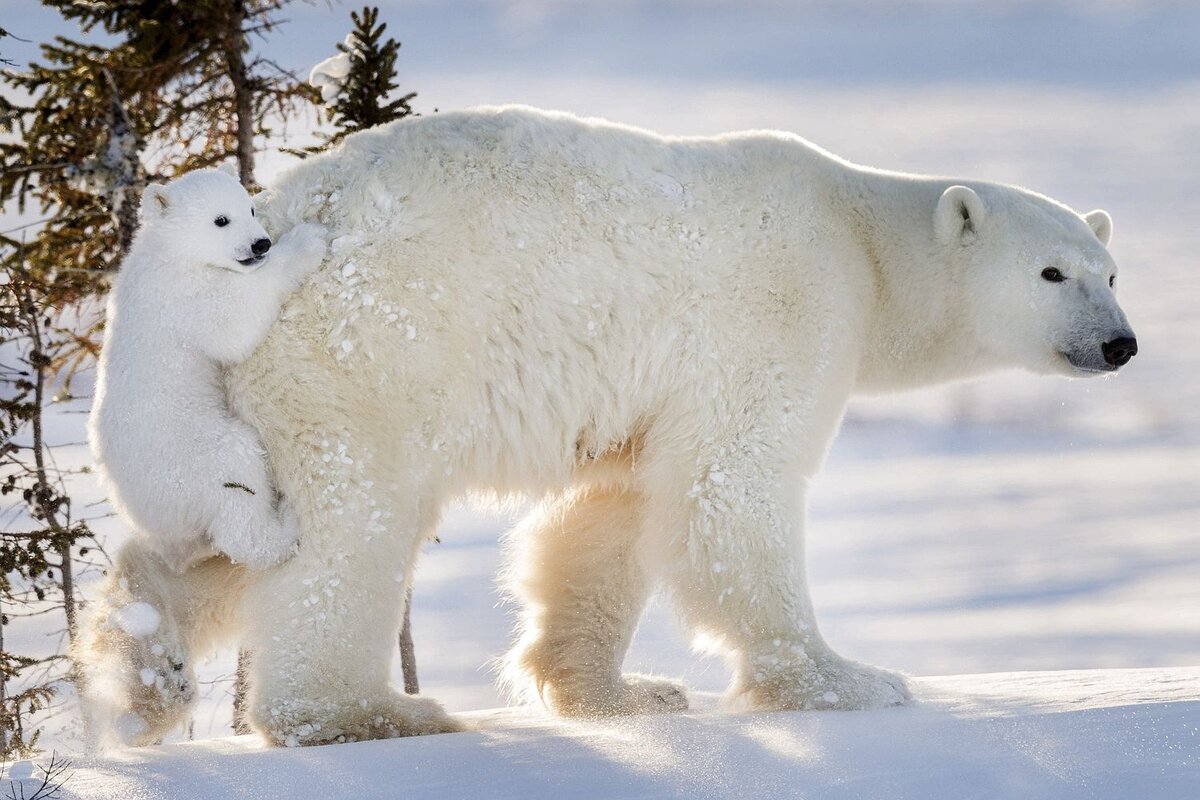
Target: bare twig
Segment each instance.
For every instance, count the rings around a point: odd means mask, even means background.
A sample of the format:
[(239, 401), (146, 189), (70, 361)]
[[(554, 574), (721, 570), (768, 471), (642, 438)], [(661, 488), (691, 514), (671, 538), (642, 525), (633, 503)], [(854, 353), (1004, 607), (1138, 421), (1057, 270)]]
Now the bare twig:
[(7, 800), (52, 800), (60, 795), (62, 789), (73, 774), (70, 770), (71, 762), (64, 758), (58, 756), (56, 752), (52, 752), (49, 764), (43, 767), (39, 766), (42, 773), (39, 786), (30, 794), (25, 794), (25, 781), (9, 781)]

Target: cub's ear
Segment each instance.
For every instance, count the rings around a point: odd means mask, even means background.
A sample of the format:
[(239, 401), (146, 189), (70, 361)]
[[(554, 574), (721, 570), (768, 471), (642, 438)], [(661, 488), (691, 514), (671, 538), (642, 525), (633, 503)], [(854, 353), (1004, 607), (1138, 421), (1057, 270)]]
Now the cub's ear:
[(1104, 246), (1108, 246), (1111, 240), (1113, 231), (1113, 222), (1111, 217), (1105, 210), (1094, 210), (1084, 215), (1084, 219), (1091, 228), (1096, 236)]
[(221, 172), (226, 174), (232, 177), (240, 179), (238, 167), (236, 163), (232, 161), (225, 161), (220, 164), (217, 169)]
[(166, 215), (169, 208), (170, 202), (166, 187), (161, 184), (148, 184), (143, 191), (140, 206), (140, 216), (143, 221), (148, 220), (160, 219)]
[(935, 231), (939, 240), (947, 244), (957, 243), (968, 244), (975, 240), (987, 213), (984, 204), (976, 192), (966, 186), (956, 185), (946, 189), (940, 198), (935, 213)]

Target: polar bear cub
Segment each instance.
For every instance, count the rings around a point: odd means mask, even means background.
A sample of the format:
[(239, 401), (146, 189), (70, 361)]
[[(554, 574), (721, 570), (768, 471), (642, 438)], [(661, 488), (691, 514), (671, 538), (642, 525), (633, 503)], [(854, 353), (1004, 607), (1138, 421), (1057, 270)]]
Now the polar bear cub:
[(274, 488), (257, 433), (231, 413), (226, 401), (223, 370), (249, 357), (278, 315), (283, 301), (323, 260), (326, 249), (324, 227), (307, 223), (294, 228), (274, 246), (255, 216), (253, 200), (233, 176), (217, 170), (198, 170), (168, 184), (147, 186), (141, 204), (142, 225), (117, 277), (108, 303), (106, 333), (98, 368), (95, 401), (89, 422), (89, 441), (102, 478), (118, 511), (174, 569), (180, 570), (219, 551), (248, 567), (261, 568), (277, 563), (293, 551), (299, 526)]

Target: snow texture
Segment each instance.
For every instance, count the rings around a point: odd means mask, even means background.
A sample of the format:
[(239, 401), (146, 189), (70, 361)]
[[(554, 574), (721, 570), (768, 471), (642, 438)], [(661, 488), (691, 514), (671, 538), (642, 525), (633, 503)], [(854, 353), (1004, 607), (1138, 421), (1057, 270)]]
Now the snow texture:
[(111, 624), (119, 628), (134, 638), (144, 638), (154, 634), (159, 628), (161, 620), (160, 612), (153, 606), (145, 602), (137, 601), (124, 606), (111, 614), (109, 619)]
[(11, 765), (4, 777), (10, 780), (21, 781), (32, 777), (33, 769), (33, 762), (29, 761), (19, 761)]
[(967, 797), (1033, 800), (1179, 800), (1192, 796), (1200, 779), (1200, 669), (993, 674), (916, 680), (917, 703), (909, 708), (847, 713), (811, 712), (735, 715), (713, 711), (714, 696), (696, 697), (698, 709), (684, 714), (601, 721), (556, 720), (535, 709), (515, 708), (466, 715), (468, 732), (299, 750), (264, 749), (253, 737), (234, 737), (129, 752), (115, 759), (82, 762), (67, 787), (65, 800), (207, 800), (214, 797), (302, 800), (347, 797), (370, 799), (522, 798), (526, 800), (580, 800), (820, 798), (824, 800), (962, 800)]

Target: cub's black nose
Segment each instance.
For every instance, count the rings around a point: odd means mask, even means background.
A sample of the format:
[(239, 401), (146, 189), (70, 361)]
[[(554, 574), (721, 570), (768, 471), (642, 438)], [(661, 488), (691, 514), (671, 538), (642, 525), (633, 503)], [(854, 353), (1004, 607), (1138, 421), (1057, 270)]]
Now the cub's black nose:
[(1108, 364), (1118, 367), (1125, 365), (1138, 351), (1136, 339), (1132, 337), (1120, 337), (1102, 345), (1103, 356)]
[(271, 248), (271, 240), (267, 238), (260, 238), (252, 243), (251, 249), (254, 256), (260, 256), (266, 253)]

